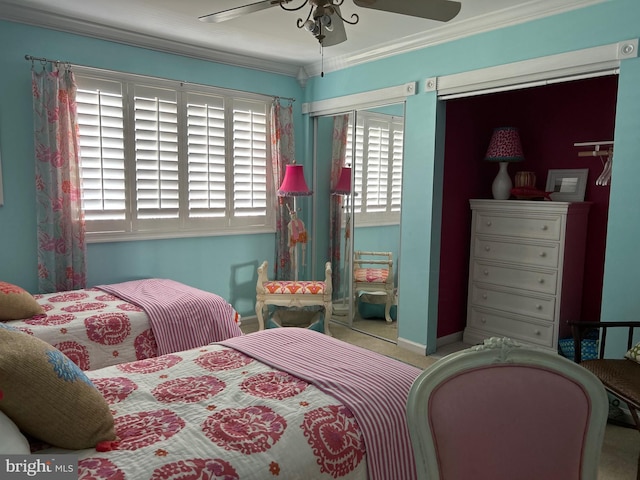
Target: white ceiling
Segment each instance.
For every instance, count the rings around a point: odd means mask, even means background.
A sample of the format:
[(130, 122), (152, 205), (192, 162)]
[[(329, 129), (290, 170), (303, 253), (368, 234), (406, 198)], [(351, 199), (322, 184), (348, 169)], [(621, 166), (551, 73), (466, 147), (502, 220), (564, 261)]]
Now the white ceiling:
[[(323, 56), (316, 38), (296, 26), (296, 19), (307, 16), (307, 7), (295, 13), (283, 11), (278, 6), (220, 23), (205, 23), (198, 20), (199, 16), (255, 2), (249, 0), (0, 0), (0, 18), (87, 35), (98, 38), (206, 59), (301, 77), (318, 75), (322, 70), (328, 72), (374, 59), (463, 37), (473, 34), (527, 21), (598, 3), (605, 0), (461, 0), (462, 8), (458, 16), (449, 22), (444, 23), (356, 7), (351, 0), (345, 0), (341, 10), (346, 19), (356, 12), (360, 18), (358, 25), (345, 25), (348, 41), (324, 49)], [(293, 0), (291, 5), (300, 5), (304, 0)], [(37, 56), (39, 52), (24, 52)]]

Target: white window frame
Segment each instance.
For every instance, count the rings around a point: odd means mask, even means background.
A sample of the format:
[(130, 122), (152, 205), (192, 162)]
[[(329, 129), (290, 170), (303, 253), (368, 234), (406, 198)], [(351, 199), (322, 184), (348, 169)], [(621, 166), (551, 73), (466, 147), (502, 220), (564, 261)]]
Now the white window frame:
[[(122, 115), (124, 175), (125, 218), (117, 221), (91, 219), (87, 210), (87, 241), (92, 242), (260, 233), (275, 231), (275, 191), (271, 177), (270, 110), (273, 97), (263, 95), (119, 72), (83, 67), (74, 67), (79, 93), (90, 82), (116, 82), (122, 85)], [(134, 89), (166, 92), (167, 99), (175, 99), (175, 112), (169, 112), (170, 122), (175, 122), (175, 130), (167, 133), (171, 150), (175, 149), (175, 158), (170, 158), (168, 165), (159, 158), (157, 164), (167, 165), (175, 170), (168, 182), (172, 201), (175, 197), (172, 214), (161, 218), (138, 218), (136, 178), (136, 146)], [(221, 101), (224, 106), (224, 118), (216, 119), (224, 123), (223, 134), (219, 139), (224, 153), (219, 152), (218, 156), (224, 155), (224, 164), (211, 174), (210, 160), (205, 160), (207, 171), (198, 191), (212, 210), (200, 209), (200, 216), (190, 213), (190, 185), (189, 141), (187, 111), (189, 99), (203, 99), (209, 98)], [(214, 194), (209, 180), (212, 175), (224, 176), (224, 186), (217, 191), (218, 202), (211, 200)], [(253, 104), (258, 112), (264, 105), (264, 116), (237, 110), (234, 115), (234, 105), (241, 105), (249, 110)], [(236, 122), (234, 128), (234, 117), (252, 118), (249, 122)], [(244, 134), (242, 139), (234, 140), (234, 132)], [(159, 189), (166, 180), (156, 180)], [(213, 208), (212, 204), (222, 205), (222, 210)], [(219, 195), (224, 188), (224, 200)], [(202, 183), (210, 185), (203, 189)]]

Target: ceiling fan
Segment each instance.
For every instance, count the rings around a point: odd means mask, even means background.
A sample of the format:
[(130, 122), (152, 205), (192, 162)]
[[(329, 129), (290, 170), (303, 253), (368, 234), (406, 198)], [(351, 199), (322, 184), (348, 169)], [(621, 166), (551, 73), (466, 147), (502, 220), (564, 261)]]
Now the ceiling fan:
[[(335, 45), (347, 40), (344, 22), (353, 25), (358, 23), (360, 17), (356, 14), (352, 14), (350, 19), (343, 18), (339, 8), (345, 0), (303, 0), (299, 6), (289, 7), (288, 4), (295, 0), (264, 0), (253, 3), (220, 11), (199, 17), (204, 22), (219, 23), (275, 6), (279, 6), (286, 11), (298, 11), (306, 6), (310, 6), (308, 15), (306, 19), (298, 18), (297, 23), (298, 28), (303, 28), (311, 33), (320, 43), (323, 47)], [(458, 14), (461, 8), (461, 2), (450, 0), (353, 0), (354, 4), (360, 7), (445, 22), (450, 20)]]

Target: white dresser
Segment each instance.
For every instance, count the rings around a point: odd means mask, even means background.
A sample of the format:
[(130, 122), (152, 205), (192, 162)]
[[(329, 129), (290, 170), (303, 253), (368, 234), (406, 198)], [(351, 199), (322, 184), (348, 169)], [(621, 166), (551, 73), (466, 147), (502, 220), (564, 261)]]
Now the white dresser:
[(531, 343), (557, 351), (558, 339), (571, 334), (565, 322), (580, 319), (587, 224), (590, 202), (565, 202), (506, 200), (472, 200), (470, 202), (472, 213), (467, 323), (463, 337), (465, 343), (476, 344), (491, 336), (506, 336), (527, 343)]

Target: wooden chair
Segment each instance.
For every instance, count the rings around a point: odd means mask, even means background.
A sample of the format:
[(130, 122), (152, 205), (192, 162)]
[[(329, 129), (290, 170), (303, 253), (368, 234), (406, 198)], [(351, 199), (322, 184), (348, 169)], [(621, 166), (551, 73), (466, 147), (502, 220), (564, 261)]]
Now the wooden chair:
[(332, 297), (331, 262), (326, 262), (325, 267), (325, 281), (285, 281), (268, 279), (268, 262), (264, 261), (258, 269), (258, 278), (256, 288), (256, 305), (255, 309), (259, 324), (259, 330), (263, 330), (265, 326), (264, 319), (264, 310), (270, 305), (301, 308), (308, 306), (322, 306), (325, 312), (323, 321), (324, 333), (331, 336), (329, 326), (332, 314)]
[(590, 372), (558, 354), (533, 347), (520, 345), (509, 338), (490, 338), (481, 345), (446, 356), (425, 370), (416, 379), (409, 393), (407, 403), (407, 421), (414, 452), (418, 479), (443, 480), (476, 479), (507, 480), (593, 480), (597, 478), (599, 457), (604, 437), (608, 408), (607, 394), (601, 382)]
[[(631, 349), (634, 344), (633, 338), (635, 329), (640, 327), (640, 321), (619, 321), (617, 322), (570, 322), (574, 341), (575, 357), (575, 362), (591, 372), (600, 379), (607, 391), (622, 401), (627, 405), (635, 426), (640, 433), (640, 363), (627, 358), (604, 358), (608, 330), (623, 328), (627, 329), (627, 351)], [(600, 333), (598, 359), (582, 360), (582, 341), (589, 332), (597, 328)], [(640, 455), (638, 461), (637, 479), (640, 480)]]
[(389, 324), (393, 321), (390, 314), (391, 308), (395, 301), (395, 291), (393, 273), (393, 261), (391, 252), (358, 251), (354, 251), (353, 262), (353, 286), (354, 304), (357, 308), (358, 302), (358, 297), (360, 292), (386, 293), (385, 310), (385, 319)]

